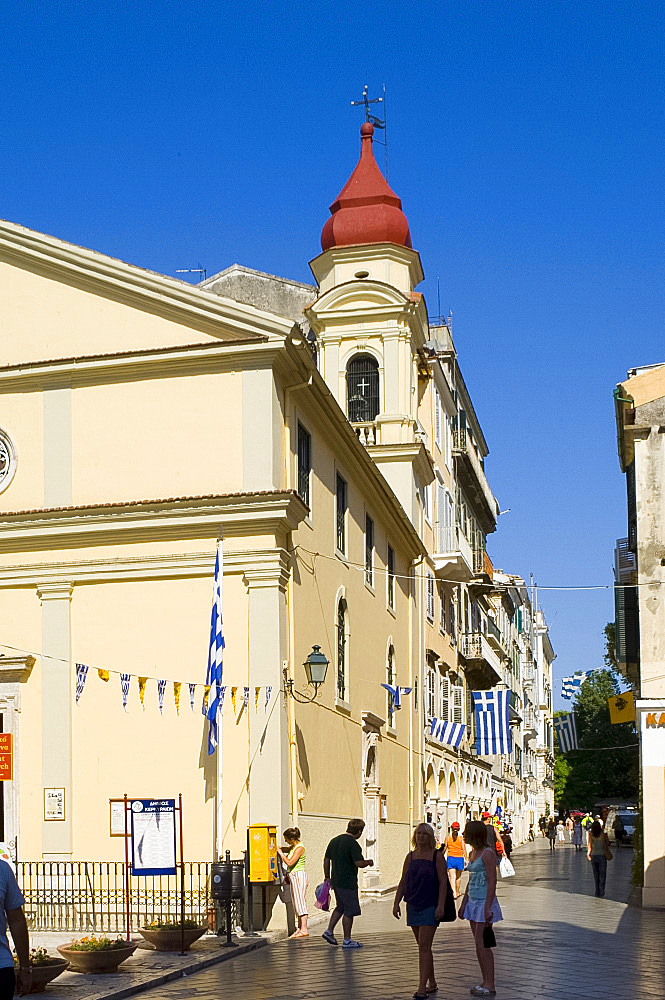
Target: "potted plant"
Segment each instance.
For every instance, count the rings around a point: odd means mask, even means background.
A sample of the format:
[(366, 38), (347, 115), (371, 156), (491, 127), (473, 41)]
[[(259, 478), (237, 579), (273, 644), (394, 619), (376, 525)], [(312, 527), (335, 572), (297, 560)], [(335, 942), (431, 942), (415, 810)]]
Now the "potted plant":
[(127, 941), (121, 938), (111, 939), (106, 936), (97, 937), (93, 934), (70, 942), (57, 948), (60, 953), (69, 963), (72, 970), (85, 973), (106, 973), (115, 972), (120, 964), (132, 955), (137, 946), (137, 942)]
[[(158, 951), (180, 951), (184, 940), (184, 951), (189, 950), (190, 946), (208, 930), (207, 926), (201, 925), (196, 921), (191, 919), (185, 919), (183, 923), (179, 921), (154, 920), (139, 929), (139, 933)], [(184, 934), (181, 934), (181, 926), (184, 930)]]
[[(53, 957), (49, 955), (45, 948), (40, 947), (31, 949), (30, 956), (30, 962), (32, 977), (29, 993), (40, 993), (46, 989), (46, 985), (67, 969), (69, 963), (66, 959)], [(14, 953), (14, 964), (17, 969), (19, 964), (18, 956)]]

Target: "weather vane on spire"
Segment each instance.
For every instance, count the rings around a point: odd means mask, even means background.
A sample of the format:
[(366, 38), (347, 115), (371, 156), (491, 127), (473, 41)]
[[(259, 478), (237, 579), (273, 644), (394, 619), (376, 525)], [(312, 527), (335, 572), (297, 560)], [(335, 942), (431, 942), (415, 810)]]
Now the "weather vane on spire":
[(380, 129), (385, 129), (386, 125), (385, 119), (381, 119), (370, 113), (369, 104), (375, 104), (384, 103), (384, 97), (369, 99), (368, 94), (368, 84), (363, 89), (362, 99), (357, 101), (351, 101), (351, 106), (364, 106), (365, 110), (365, 121)]

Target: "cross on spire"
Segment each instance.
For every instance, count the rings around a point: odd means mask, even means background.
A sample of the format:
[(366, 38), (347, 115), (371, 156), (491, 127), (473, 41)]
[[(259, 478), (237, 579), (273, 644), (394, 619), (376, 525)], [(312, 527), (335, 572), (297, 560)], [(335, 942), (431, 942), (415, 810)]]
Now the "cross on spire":
[(369, 105), (383, 103), (383, 97), (371, 99), (368, 96), (368, 85), (365, 85), (361, 100), (351, 101), (351, 106), (364, 106), (365, 110), (365, 121), (372, 124), (377, 128), (385, 129), (385, 120), (381, 119), (370, 113)]

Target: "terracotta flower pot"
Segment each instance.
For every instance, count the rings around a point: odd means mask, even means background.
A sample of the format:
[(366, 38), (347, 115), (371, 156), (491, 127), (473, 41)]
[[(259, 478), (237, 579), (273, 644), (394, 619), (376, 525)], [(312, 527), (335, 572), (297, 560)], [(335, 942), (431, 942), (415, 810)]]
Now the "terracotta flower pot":
[[(139, 928), (139, 933), (158, 951), (181, 951), (181, 931), (179, 927), (172, 928)], [(205, 926), (184, 929), (184, 951), (189, 950), (190, 946), (204, 934), (209, 929)]]
[(72, 970), (84, 973), (111, 973), (116, 971), (119, 965), (131, 956), (137, 947), (137, 943), (131, 942), (125, 942), (122, 946), (101, 950), (80, 951), (71, 949), (68, 945), (60, 945), (57, 949), (60, 953), (69, 963)]
[(59, 958), (52, 958), (47, 962), (42, 962), (32, 965), (32, 983), (28, 993), (40, 993), (45, 991), (47, 984), (53, 980), (68, 968), (68, 960)]

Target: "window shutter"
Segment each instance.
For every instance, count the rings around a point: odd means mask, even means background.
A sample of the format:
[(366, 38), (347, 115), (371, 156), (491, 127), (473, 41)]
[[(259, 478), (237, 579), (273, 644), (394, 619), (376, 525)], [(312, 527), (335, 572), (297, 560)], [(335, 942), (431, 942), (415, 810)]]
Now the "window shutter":
[(463, 689), (460, 685), (453, 688), (453, 717), (452, 719), (453, 723), (463, 723)]
[(434, 575), (428, 570), (427, 579), (427, 616), (432, 622), (434, 619)]
[(441, 398), (438, 389), (435, 389), (434, 400), (435, 416), (435, 441), (440, 447), (441, 443)]
[(449, 721), (449, 704), (450, 682), (448, 676), (442, 676), (440, 679), (440, 716), (441, 720), (446, 722)]

